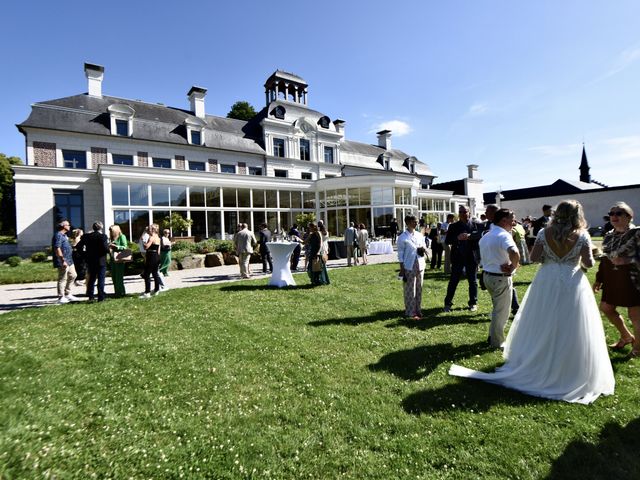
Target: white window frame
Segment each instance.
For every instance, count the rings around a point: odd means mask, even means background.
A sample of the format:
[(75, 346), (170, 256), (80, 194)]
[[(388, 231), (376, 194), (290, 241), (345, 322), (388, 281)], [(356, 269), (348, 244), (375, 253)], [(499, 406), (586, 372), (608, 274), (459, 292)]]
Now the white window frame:
[(128, 131), (126, 137), (132, 137), (133, 133), (133, 119), (135, 115), (135, 110), (127, 104), (113, 104), (108, 107), (110, 118), (110, 131), (113, 136), (125, 137), (121, 135), (118, 135), (117, 131), (116, 120), (122, 120), (127, 121)]

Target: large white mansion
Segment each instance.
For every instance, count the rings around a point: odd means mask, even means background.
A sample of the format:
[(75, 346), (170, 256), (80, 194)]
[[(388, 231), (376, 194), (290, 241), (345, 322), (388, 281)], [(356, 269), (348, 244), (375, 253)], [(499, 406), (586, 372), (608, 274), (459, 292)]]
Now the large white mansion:
[(15, 172), (18, 247), (22, 254), (48, 246), (56, 221), (67, 217), (74, 227), (86, 228), (96, 220), (120, 225), (129, 239), (137, 239), (145, 226), (175, 212), (193, 220), (189, 235), (199, 238), (228, 238), (238, 222), (247, 222), (253, 230), (262, 222), (280, 231), (291, 226), (299, 212), (312, 212), (325, 221), (331, 234), (341, 234), (350, 221), (363, 222), (375, 234), (384, 234), (393, 216), (401, 220), (406, 213), (433, 214), (442, 219), (461, 204), (482, 210), (482, 184), (475, 165), (468, 165), (465, 195), (430, 188), (435, 177), (430, 168), (415, 157), (391, 147), (391, 131), (379, 131), (376, 146), (345, 139), (345, 121), (328, 117), (308, 107), (308, 85), (301, 77), (281, 71), (274, 72), (265, 83), (266, 106), (252, 120), (242, 121), (206, 114), (205, 107), (206, 89), (194, 86), (189, 91), (190, 108), (184, 109), (103, 95), (102, 86), (104, 67), (85, 63), (88, 93), (33, 104), (29, 118), (17, 126), (26, 139), (26, 165), (13, 167)]

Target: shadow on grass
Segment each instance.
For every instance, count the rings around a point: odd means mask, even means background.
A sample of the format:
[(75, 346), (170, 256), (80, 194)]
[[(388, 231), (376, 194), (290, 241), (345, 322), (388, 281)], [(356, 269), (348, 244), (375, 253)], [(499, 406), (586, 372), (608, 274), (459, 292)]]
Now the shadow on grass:
[(480, 316), (463, 315), (459, 316), (448, 314), (442, 316), (442, 308), (422, 309), (424, 317), (420, 320), (406, 319), (400, 310), (383, 311), (379, 311), (367, 316), (339, 318), (311, 321), (307, 325), (318, 327), (333, 325), (341, 325), (354, 326), (390, 320), (395, 320), (397, 321), (386, 326), (389, 328), (396, 328), (400, 327), (413, 328), (424, 330), (443, 325), (466, 324), (473, 324), (485, 322), (488, 320)]
[(405, 380), (416, 381), (431, 374), (442, 362), (449, 362), (470, 357), (479, 354), (487, 352), (487, 345), (483, 342), (479, 342), (471, 345), (466, 344), (454, 347), (450, 344), (427, 345), (407, 350), (396, 351), (385, 355), (375, 364), (368, 365), (371, 371), (386, 371), (393, 375), (401, 378)]
[(391, 311), (381, 311), (377, 312), (372, 315), (357, 317), (351, 317), (335, 319), (318, 320), (309, 322), (309, 326), (319, 327), (333, 325), (346, 325), (355, 326), (363, 324), (371, 323), (393, 319), (398, 319), (402, 314), (397, 310), (393, 310)]
[(409, 396), (402, 401), (403, 408), (408, 414), (417, 415), (431, 413), (444, 412), (463, 409), (467, 411), (482, 412), (488, 411), (493, 405), (505, 405), (518, 406), (545, 403), (549, 401), (525, 395), (516, 391), (499, 386), (480, 381), (467, 379), (460, 379), (457, 383), (448, 385), (440, 389), (419, 391)]
[(423, 318), (420, 320), (409, 319), (402, 317), (395, 323), (388, 325), (387, 328), (396, 328), (400, 327), (413, 328), (421, 330), (425, 330), (444, 325), (471, 324), (475, 324), (489, 322), (486, 316), (475, 314), (470, 314), (466, 309), (459, 312), (467, 312), (463, 315), (447, 314), (443, 314), (443, 308), (439, 308), (423, 309)]
[(615, 423), (607, 423), (600, 433), (598, 441), (596, 444), (577, 440), (569, 444), (561, 455), (554, 461), (547, 479), (551, 480), (560, 479), (581, 479), (640, 478), (640, 419), (632, 420), (625, 428)]

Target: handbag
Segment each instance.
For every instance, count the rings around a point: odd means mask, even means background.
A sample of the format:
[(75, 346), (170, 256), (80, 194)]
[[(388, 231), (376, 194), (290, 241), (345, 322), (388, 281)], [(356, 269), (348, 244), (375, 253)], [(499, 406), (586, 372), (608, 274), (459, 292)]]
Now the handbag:
[(132, 260), (132, 250), (127, 248), (122, 250), (115, 252), (114, 256), (114, 260), (116, 263), (120, 263), (131, 262)]
[(311, 270), (313, 272), (320, 272), (322, 271), (323, 263), (321, 259), (321, 257), (317, 256), (312, 259)]

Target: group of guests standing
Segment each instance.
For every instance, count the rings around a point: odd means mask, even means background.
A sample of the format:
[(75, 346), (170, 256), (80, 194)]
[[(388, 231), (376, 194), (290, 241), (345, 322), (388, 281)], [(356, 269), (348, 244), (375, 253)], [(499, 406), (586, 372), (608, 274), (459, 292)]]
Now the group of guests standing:
[(364, 266), (369, 262), (367, 256), (368, 252), (369, 233), (363, 223), (356, 224), (355, 222), (350, 222), (350, 224), (345, 231), (343, 236), (347, 257), (347, 266), (351, 267), (352, 263), (357, 266), (359, 263), (359, 259)]
[[(52, 238), (53, 265), (58, 269), (58, 281), (57, 285), (58, 303), (63, 304), (81, 300), (71, 293), (72, 285), (80, 286), (84, 283), (86, 295), (89, 301), (103, 302), (107, 297), (105, 290), (105, 282), (107, 265), (110, 269), (114, 291), (114, 297), (118, 298), (126, 295), (124, 280), (125, 263), (131, 260), (131, 253), (127, 239), (118, 225), (110, 225), (108, 237), (103, 231), (104, 227), (101, 221), (96, 221), (92, 226), (92, 232), (86, 234), (80, 229), (75, 229), (70, 242), (68, 235), (70, 228), (69, 220), (62, 220), (58, 225), (57, 231)], [(164, 270), (164, 275), (168, 275), (168, 269), (171, 262), (171, 243), (169, 237), (169, 230), (165, 230), (162, 240), (158, 235), (159, 226), (154, 224), (147, 227), (140, 240), (140, 246), (145, 259), (145, 267), (142, 275), (145, 280), (145, 291), (141, 298), (151, 297), (150, 277), (154, 277), (156, 293), (165, 286), (159, 272)]]
[[(530, 254), (530, 261), (543, 263), (528, 289), (505, 340), (504, 333), (514, 303), (513, 275), (523, 259), (512, 232), (517, 223), (512, 210), (495, 208), (487, 214), (489, 224), (470, 222), (467, 207), (461, 207), (458, 221), (449, 226), (446, 243), (451, 246), (452, 271), (445, 300), (445, 311), (450, 311), (455, 288), (463, 275), (467, 278), (469, 286), (468, 308), (473, 311), (477, 303), (477, 268), (482, 265), (482, 282), (493, 300), (488, 343), (504, 350), (505, 364), (492, 373), (479, 372), (456, 365), (451, 366), (450, 375), (479, 379), (512, 388), (531, 395), (577, 403), (591, 403), (600, 396), (613, 394), (615, 383), (599, 310), (603, 312), (620, 333), (620, 339), (608, 347), (618, 351), (632, 344), (628, 358), (640, 357), (640, 229), (632, 225), (633, 211), (625, 202), (616, 202), (609, 211), (613, 229), (604, 236), (603, 253), (594, 284), (590, 286), (583, 269), (594, 267), (593, 249), (582, 207), (578, 201), (568, 200), (560, 203), (538, 232)], [(416, 217), (406, 216), (406, 230), (398, 239), (398, 255), (404, 286), (405, 315), (414, 319), (421, 319), (420, 305), (424, 267), (424, 238), (416, 229)], [(618, 310), (619, 306), (627, 309), (633, 332), (628, 327)], [(601, 290), (603, 295), (599, 307), (593, 294)]]
[[(330, 282), (326, 267), (326, 263), (328, 259), (328, 232), (323, 222), (319, 221), (318, 223), (309, 223), (305, 233), (301, 234), (295, 223), (288, 233), (289, 239), (296, 244), (290, 258), (290, 269), (296, 272), (301, 255), (302, 246), (305, 245), (305, 255), (306, 269), (313, 285), (328, 285)], [(258, 240), (245, 222), (237, 225), (237, 230), (233, 238), (234, 249), (238, 258), (241, 278), (251, 278), (250, 258), (258, 244), (262, 263), (262, 273), (270, 273), (273, 269), (273, 262), (268, 244), (272, 239), (272, 234), (266, 223), (259, 225)]]

